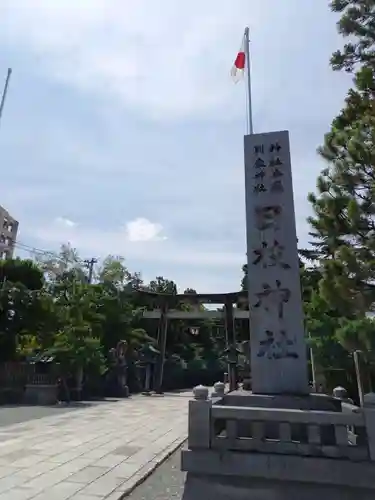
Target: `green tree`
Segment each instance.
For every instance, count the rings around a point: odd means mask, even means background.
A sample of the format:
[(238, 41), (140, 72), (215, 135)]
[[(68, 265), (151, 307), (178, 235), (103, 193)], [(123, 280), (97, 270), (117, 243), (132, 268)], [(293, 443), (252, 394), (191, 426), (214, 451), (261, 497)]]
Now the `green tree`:
[(97, 299), (97, 307), (96, 311), (100, 314), (100, 324), (102, 343), (106, 355), (110, 349), (115, 347), (120, 340), (127, 340), (130, 345), (132, 342), (132, 329), (139, 326), (138, 317), (138, 310), (134, 308), (128, 293), (122, 291), (100, 287), (96, 287)]
[(60, 279), (64, 279), (67, 277), (74, 277), (82, 281), (87, 281), (87, 273), (84, 266), (84, 262), (80, 258), (77, 250), (68, 243), (61, 245), (59, 253), (48, 252), (37, 256), (36, 261), (41, 270), (42, 270), (50, 281), (54, 281)]
[(8, 361), (33, 349), (48, 337), (56, 326), (56, 319), (52, 296), (46, 290), (42, 271), (33, 261), (18, 259), (0, 261), (0, 287), (0, 359)]
[(248, 268), (247, 264), (244, 264), (242, 267), (243, 277), (241, 281), (241, 290), (246, 291), (248, 290)]
[(341, 15), (338, 23), (338, 30), (345, 38), (350, 37), (350, 42), (346, 43), (343, 50), (338, 50), (332, 55), (331, 64), (334, 70), (344, 70), (351, 73), (360, 67), (360, 71), (375, 70), (375, 0), (332, 0), (330, 6), (332, 11)]
[(61, 327), (62, 323), (61, 317), (55, 297), (44, 288), (43, 289), (31, 295), (25, 323), (24, 329), (21, 333), (21, 337), (30, 335), (35, 338), (35, 344), (33, 341), (31, 345), (39, 345), (41, 350), (50, 347), (53, 342), (55, 332)]
[(8, 259), (0, 261), (0, 285), (6, 282), (10, 282), (14, 284), (19, 283), (31, 290), (40, 290), (44, 283), (43, 274), (41, 270), (33, 261), (18, 258), (14, 259)]
[(126, 289), (132, 292), (139, 290), (143, 290), (144, 288), (144, 283), (141, 274), (142, 273), (136, 272), (132, 273), (130, 273), (127, 277)]
[(375, 323), (374, 319), (366, 317), (367, 318), (353, 319), (349, 320), (347, 319), (342, 321), (340, 326), (335, 333), (340, 343), (347, 351), (352, 352), (356, 350), (362, 351), (369, 362), (375, 362)]
[(375, 4), (372, 0), (338, 0), (331, 2), (331, 9), (342, 14), (338, 25), (339, 30), (345, 37), (349, 36), (354, 40), (345, 45), (344, 49), (333, 54), (331, 64), (335, 70), (343, 69), (354, 74), (354, 88), (349, 92), (344, 108), (332, 124), (330, 132), (326, 134), (323, 145), (318, 151), (327, 164), (317, 181), (317, 193), (310, 193), (308, 198), (315, 214), (308, 219), (311, 226), (312, 245), (315, 257), (319, 259), (323, 273), (323, 278), (320, 285), (323, 296), (334, 308), (338, 308), (343, 314), (359, 315), (364, 316), (367, 311), (372, 309), (375, 298), (374, 278), (375, 274), (375, 175), (372, 168), (375, 163), (375, 138), (374, 91), (375, 60), (374, 56), (375, 24), (374, 18)]
[(311, 300), (313, 293), (319, 291), (319, 284), (322, 279), (322, 275), (320, 267), (315, 266), (307, 266), (300, 260), (300, 272), (301, 286), (302, 298), (303, 302), (307, 303)]
[(306, 329), (308, 333), (309, 342), (312, 347), (316, 362), (323, 371), (336, 370), (348, 366), (345, 350), (339, 342), (336, 334), (341, 325), (342, 318), (340, 313), (336, 310), (332, 309), (317, 290), (313, 290), (309, 301), (304, 303), (305, 319)]
[(99, 338), (93, 336), (92, 331), (89, 325), (82, 322), (72, 321), (66, 323), (62, 329), (55, 334), (53, 345), (48, 352), (56, 356), (63, 366), (66, 373), (73, 371), (78, 371), (93, 365), (100, 371), (104, 369), (104, 359)]
[[(71, 374), (75, 375), (78, 387), (83, 373), (89, 376), (101, 373), (109, 350), (117, 345), (119, 340), (127, 340), (129, 366), (135, 367), (138, 351), (146, 344), (156, 344), (158, 325), (156, 321), (143, 319), (142, 314), (144, 308), (153, 308), (156, 300), (148, 298), (144, 291), (175, 296), (177, 292), (176, 282), (158, 276), (145, 287), (140, 273), (128, 270), (122, 257), (109, 256), (103, 261), (93, 285), (87, 282), (87, 270), (77, 251), (69, 245), (62, 245), (59, 254), (46, 252), (34, 262), (17, 259), (0, 262), (0, 360), (7, 361), (37, 354), (54, 354), (63, 367), (63, 375), (65, 379)], [(191, 324), (187, 321), (177, 320), (170, 323), (167, 341), (167, 360), (178, 359), (180, 367), (190, 363), (190, 368), (196, 370), (215, 365), (222, 349), (223, 337), (213, 321), (198, 321)], [(193, 306), (175, 300), (171, 307), (179, 309), (189, 309)], [(190, 326), (198, 326), (199, 334), (193, 336)], [(184, 293), (195, 294), (195, 290), (189, 287)]]
[(103, 261), (101, 267), (99, 271), (98, 276), (99, 281), (105, 284), (110, 284), (116, 287), (116, 288), (123, 287), (130, 274), (125, 265), (125, 259), (120, 256), (116, 256), (108, 255)]
[(154, 280), (150, 281), (149, 285), (147, 287), (148, 290), (152, 292), (160, 293), (164, 293), (174, 295), (178, 294), (177, 293), (177, 286), (174, 281), (165, 278), (161, 276), (157, 276)]
[(10, 282), (4, 282), (0, 291), (0, 361), (9, 361), (15, 358), (17, 350), (17, 342), (19, 334), (23, 331), (28, 323), (28, 316), (27, 312), (30, 301), (30, 292), (23, 284), (14, 284)]
[(95, 287), (77, 280), (73, 280), (68, 276), (54, 288), (55, 295), (54, 299), (55, 313), (58, 319), (58, 324), (47, 349), (44, 349), (46, 353), (53, 355), (62, 367), (61, 374), (66, 390), (68, 386), (66, 381), (69, 376), (75, 376), (77, 390), (81, 389), (83, 375), (87, 369), (92, 373), (103, 373), (105, 365), (103, 347), (101, 340), (103, 316), (98, 306), (98, 297)]
[(371, 318), (366, 317), (366, 318), (347, 320), (342, 321), (340, 328), (337, 329), (336, 336), (341, 346), (347, 351), (352, 354), (355, 351), (360, 351), (361, 355), (360, 358), (362, 362), (361, 364), (364, 369), (365, 378), (368, 391), (372, 392), (373, 388), (373, 380), (375, 364), (375, 321)]
[(374, 105), (375, 81), (374, 77), (375, 71), (375, 0), (333, 0), (330, 5), (333, 12), (340, 14), (340, 19), (338, 23), (338, 31), (345, 38), (350, 38), (350, 41), (345, 44), (342, 50), (338, 50), (332, 55), (331, 62), (332, 68), (337, 71), (343, 70), (354, 75), (354, 88), (349, 91), (346, 101), (346, 106), (334, 122), (341, 127), (347, 127), (365, 115), (373, 116), (375, 109)]

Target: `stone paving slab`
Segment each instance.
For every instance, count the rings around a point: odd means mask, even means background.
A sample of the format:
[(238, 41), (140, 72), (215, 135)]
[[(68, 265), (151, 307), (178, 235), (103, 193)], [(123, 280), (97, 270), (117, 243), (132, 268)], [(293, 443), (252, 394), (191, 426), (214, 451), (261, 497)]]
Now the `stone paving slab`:
[(187, 438), (188, 399), (192, 397), (190, 392), (147, 397), (135, 396), (126, 400), (105, 403), (71, 412), (42, 418), (31, 422), (14, 424), (0, 429), (0, 500), (118, 500), (143, 480)]

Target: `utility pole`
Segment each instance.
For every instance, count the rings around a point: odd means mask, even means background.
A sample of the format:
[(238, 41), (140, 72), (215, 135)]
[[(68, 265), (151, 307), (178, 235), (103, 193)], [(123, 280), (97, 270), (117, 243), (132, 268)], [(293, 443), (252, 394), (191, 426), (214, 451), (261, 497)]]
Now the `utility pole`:
[(92, 283), (94, 266), (98, 261), (96, 258), (90, 258), (92, 259), (88, 259), (84, 260), (85, 265), (86, 267), (89, 271), (88, 278), (87, 280), (90, 285)]
[(8, 68), (8, 70), (4, 88), (1, 100), (0, 107), (0, 123), (1, 121), (6, 98), (10, 80), (12, 69), (10, 68)]

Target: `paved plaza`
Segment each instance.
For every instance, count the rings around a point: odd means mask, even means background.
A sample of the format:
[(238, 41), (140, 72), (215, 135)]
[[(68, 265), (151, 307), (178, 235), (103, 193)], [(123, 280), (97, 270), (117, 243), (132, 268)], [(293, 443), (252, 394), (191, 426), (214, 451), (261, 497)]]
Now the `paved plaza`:
[(64, 413), (70, 412), (80, 408), (80, 406), (70, 405), (42, 406), (20, 405), (0, 405), (0, 434), (2, 430), (2, 427), (24, 422), (49, 416), (60, 415)]
[[(30, 407), (21, 409), (25, 414), (34, 419), (9, 425), (3, 422), (2, 411), (9, 415), (4, 419), (10, 421), (10, 409), (0, 407), (0, 500), (100, 500), (118, 500), (154, 470), (161, 461), (175, 450), (187, 438), (187, 417), (190, 392), (182, 392), (149, 397), (135, 396), (127, 400), (101, 402), (84, 407), (53, 409), (45, 410), (53, 413), (38, 419), (38, 412)], [(13, 414), (17, 417), (17, 408), (12, 408)]]

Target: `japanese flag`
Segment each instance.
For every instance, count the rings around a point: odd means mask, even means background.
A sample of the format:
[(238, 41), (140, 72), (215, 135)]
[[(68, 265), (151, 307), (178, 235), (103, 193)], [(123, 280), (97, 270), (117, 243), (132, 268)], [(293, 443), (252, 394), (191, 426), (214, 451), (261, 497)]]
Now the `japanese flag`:
[(231, 70), (231, 76), (235, 84), (236, 83), (237, 83), (244, 78), (244, 72), (246, 64), (245, 43), (245, 37), (244, 35), (242, 42), (241, 47), (235, 59), (233, 66)]

